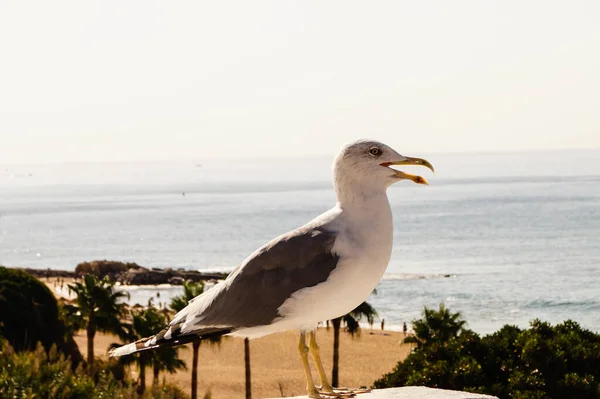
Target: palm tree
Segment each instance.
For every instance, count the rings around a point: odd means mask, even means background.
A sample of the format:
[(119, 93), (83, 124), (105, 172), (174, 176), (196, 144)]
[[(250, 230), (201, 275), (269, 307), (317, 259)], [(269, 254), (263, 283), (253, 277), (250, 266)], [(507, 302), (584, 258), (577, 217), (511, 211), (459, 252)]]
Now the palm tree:
[(114, 283), (107, 276), (100, 280), (97, 276), (90, 274), (86, 274), (81, 282), (77, 282), (73, 285), (68, 285), (70, 291), (73, 291), (76, 295), (76, 304), (79, 312), (70, 314), (81, 318), (81, 322), (80, 326), (84, 326), (87, 330), (87, 361), (91, 370), (93, 366), (94, 356), (94, 338), (97, 331), (111, 332), (119, 335), (122, 331), (121, 317), (123, 316), (126, 304), (118, 302), (123, 298), (129, 298), (129, 294), (122, 291), (117, 291), (114, 287)]
[[(186, 282), (183, 285), (184, 292), (183, 295), (172, 298), (170, 305), (171, 308), (177, 312), (186, 307), (189, 301), (204, 292), (205, 285), (204, 282)], [(198, 339), (192, 342), (193, 355), (192, 364), (191, 395), (191, 399), (197, 399), (198, 363), (198, 358), (199, 348), (202, 341)], [(217, 337), (212, 337), (206, 340), (211, 344), (219, 345), (221, 342), (221, 336)]]
[(153, 364), (153, 386), (158, 386), (160, 372), (165, 372), (172, 374), (181, 369), (187, 370), (187, 366), (185, 362), (178, 357), (178, 352), (179, 348), (175, 347), (164, 347), (157, 350), (153, 351), (152, 366)]
[(334, 331), (334, 345), (333, 356), (332, 379), (332, 386), (336, 387), (339, 386), (339, 346), (341, 325), (343, 321), (347, 325), (347, 330), (352, 336), (360, 334), (359, 322), (364, 316), (371, 325), (378, 315), (376, 310), (369, 303), (365, 301), (346, 315), (331, 320)]
[[(132, 312), (131, 337), (133, 341), (150, 336), (160, 329), (164, 328), (165, 324), (164, 319), (151, 307), (148, 308)], [(131, 359), (137, 362), (139, 370), (139, 392), (143, 393), (146, 386), (146, 374), (145, 376), (146, 367), (152, 363), (152, 352), (146, 351), (142, 351), (137, 354), (137, 356)]]
[(412, 321), (414, 335), (405, 338), (403, 342), (408, 343), (416, 343), (417, 347), (432, 344), (446, 342), (453, 338), (457, 337), (464, 328), (467, 322), (462, 319), (460, 312), (452, 313), (442, 304), (439, 305), (439, 310), (430, 309), (425, 306), (422, 319)]
[[(178, 348), (171, 347), (157, 349), (153, 351), (143, 351), (131, 356), (118, 358), (122, 364), (137, 363), (139, 370), (139, 385), (138, 390), (141, 395), (145, 391), (146, 383), (146, 366), (152, 366), (153, 370), (153, 385), (158, 385), (160, 371), (173, 373), (180, 369), (187, 369), (186, 365), (178, 356)], [(131, 324), (127, 325), (121, 337), (122, 341), (129, 342), (134, 341), (151, 335), (165, 326), (167, 322), (164, 314), (159, 310), (153, 307), (150, 300), (149, 305), (146, 309), (135, 309), (131, 311)], [(116, 347), (122, 344), (111, 344), (112, 347)]]
[(58, 298), (59, 305), (59, 314), (65, 325), (66, 329), (66, 334), (73, 335), (78, 331), (86, 328), (85, 320), (81, 313), (78, 306), (74, 305), (64, 298)]

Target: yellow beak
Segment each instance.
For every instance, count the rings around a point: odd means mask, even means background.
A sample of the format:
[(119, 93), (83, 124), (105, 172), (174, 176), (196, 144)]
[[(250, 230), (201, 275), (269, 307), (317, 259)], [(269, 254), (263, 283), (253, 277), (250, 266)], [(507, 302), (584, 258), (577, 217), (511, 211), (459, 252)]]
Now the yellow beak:
[[(430, 162), (424, 159), (411, 157), (405, 157), (405, 159), (400, 161), (387, 162), (381, 163), (381, 166), (389, 167), (393, 165), (403, 165), (424, 166), (428, 168), (433, 172), (435, 172), (433, 167)], [(407, 179), (413, 181), (414, 183), (427, 185), (429, 184), (423, 177), (419, 176), (413, 175), (392, 169), (395, 172), (395, 176), (401, 179)]]

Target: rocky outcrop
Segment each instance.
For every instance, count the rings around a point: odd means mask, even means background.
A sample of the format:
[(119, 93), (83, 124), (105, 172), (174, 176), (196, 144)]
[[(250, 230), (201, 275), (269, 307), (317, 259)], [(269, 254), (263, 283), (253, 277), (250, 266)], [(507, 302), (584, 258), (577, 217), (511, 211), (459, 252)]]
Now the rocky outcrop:
[(126, 263), (122, 262), (101, 260), (102, 261), (83, 262), (77, 265), (75, 271), (70, 271), (50, 269), (36, 269), (26, 268), (22, 270), (38, 278), (56, 277), (73, 278), (78, 278), (87, 273), (96, 275), (101, 278), (107, 276), (112, 280), (127, 285), (152, 285), (165, 284), (180, 285), (187, 281), (213, 281), (223, 279), (227, 277), (227, 273), (209, 272), (210, 273), (193, 270), (165, 268), (147, 268), (134, 263)]
[(88, 274), (93, 274), (101, 278), (107, 276), (114, 280), (116, 276), (127, 271), (132, 269), (137, 270), (143, 267), (135, 263), (126, 263), (117, 261), (99, 260), (100, 261), (83, 262), (78, 264), (75, 269), (75, 273), (79, 275)]
[(130, 269), (126, 272), (117, 274), (115, 280), (127, 285), (146, 285), (173, 284), (175, 285), (182, 284), (186, 281), (195, 281), (218, 280), (226, 278), (227, 273), (205, 273), (197, 271), (181, 269), (175, 270), (170, 268), (164, 269), (156, 269), (158, 268), (149, 269), (142, 267), (135, 269)]
[(170, 284), (183, 284), (184, 281), (195, 281), (216, 280), (225, 278), (227, 273), (204, 273), (192, 270), (165, 268), (148, 268), (141, 266), (136, 263), (128, 263), (103, 260), (101, 261), (83, 262), (76, 266), (75, 272), (80, 275), (87, 273), (91, 273), (100, 277), (109, 276), (110, 279), (127, 285), (147, 285)]

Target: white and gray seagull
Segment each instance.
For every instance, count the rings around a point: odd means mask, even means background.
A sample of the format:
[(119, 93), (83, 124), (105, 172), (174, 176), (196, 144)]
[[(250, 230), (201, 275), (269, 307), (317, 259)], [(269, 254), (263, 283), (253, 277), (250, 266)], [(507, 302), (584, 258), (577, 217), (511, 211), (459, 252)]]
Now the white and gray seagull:
[[(336, 390), (329, 384), (321, 361), (315, 336), (317, 323), (339, 317), (351, 311), (368, 298), (384, 274), (391, 256), (393, 237), (392, 213), (386, 192), (388, 187), (401, 180), (409, 180), (419, 184), (428, 184), (424, 178), (393, 169), (392, 165), (421, 165), (433, 170), (432, 164), (423, 159), (403, 156), (382, 142), (363, 139), (346, 145), (342, 148), (333, 165), (333, 180), (337, 201), (334, 207), (301, 227), (279, 236), (258, 249), (229, 274), (226, 279), (190, 301), (163, 330), (153, 336), (113, 349), (110, 356), (121, 356), (144, 350), (183, 344), (220, 335), (254, 338), (288, 330), (300, 330), (299, 349), (306, 379), (308, 395), (312, 398), (338, 397), (359, 392)], [(319, 389), (314, 385), (308, 361), (309, 351), (313, 357), (321, 382)]]

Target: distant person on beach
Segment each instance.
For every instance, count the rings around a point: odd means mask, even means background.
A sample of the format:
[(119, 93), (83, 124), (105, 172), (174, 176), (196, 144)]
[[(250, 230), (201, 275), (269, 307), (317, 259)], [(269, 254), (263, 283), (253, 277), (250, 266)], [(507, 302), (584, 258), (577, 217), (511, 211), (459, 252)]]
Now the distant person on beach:
[(403, 322), (403, 331), (405, 338), (407, 335), (407, 327), (406, 322)]
[(384, 329), (385, 319), (382, 319), (381, 322), (381, 330), (383, 331)]

